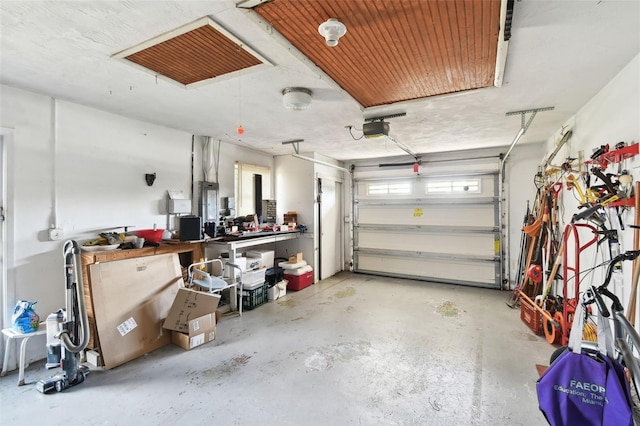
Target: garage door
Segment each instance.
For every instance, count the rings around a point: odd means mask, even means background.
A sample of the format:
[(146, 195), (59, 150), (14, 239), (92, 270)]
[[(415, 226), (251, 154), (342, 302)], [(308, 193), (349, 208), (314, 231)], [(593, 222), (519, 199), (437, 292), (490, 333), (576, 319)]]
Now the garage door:
[(498, 170), (451, 175), (400, 177), (380, 177), (354, 180), (354, 270), (358, 272), (494, 288), (500, 288), (502, 267), (501, 263), (498, 184)]

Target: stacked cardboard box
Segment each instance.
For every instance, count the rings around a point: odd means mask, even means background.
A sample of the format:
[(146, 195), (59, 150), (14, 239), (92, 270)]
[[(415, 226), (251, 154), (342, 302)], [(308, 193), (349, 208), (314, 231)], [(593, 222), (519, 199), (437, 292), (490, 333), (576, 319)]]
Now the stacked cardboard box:
[(189, 350), (215, 339), (216, 324), (219, 319), (221, 314), (216, 309), (220, 300), (220, 295), (210, 293), (202, 292), (180, 287), (162, 327), (171, 331), (171, 341), (175, 344), (187, 350)]

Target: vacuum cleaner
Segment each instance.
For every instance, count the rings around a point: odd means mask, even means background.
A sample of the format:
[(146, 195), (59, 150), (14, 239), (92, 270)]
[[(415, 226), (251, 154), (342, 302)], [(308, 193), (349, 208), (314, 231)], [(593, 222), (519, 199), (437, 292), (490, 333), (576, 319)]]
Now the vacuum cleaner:
[(40, 380), (36, 385), (37, 390), (43, 393), (47, 393), (53, 390), (60, 392), (71, 386), (77, 385), (83, 382), (90, 371), (88, 367), (81, 364), (81, 353), (87, 347), (89, 340), (88, 318), (84, 296), (80, 258), (80, 247), (76, 241), (66, 241), (63, 247), (65, 263), (66, 291), (66, 308), (51, 314), (47, 317), (47, 360), (46, 369), (61, 368), (61, 372), (47, 379)]

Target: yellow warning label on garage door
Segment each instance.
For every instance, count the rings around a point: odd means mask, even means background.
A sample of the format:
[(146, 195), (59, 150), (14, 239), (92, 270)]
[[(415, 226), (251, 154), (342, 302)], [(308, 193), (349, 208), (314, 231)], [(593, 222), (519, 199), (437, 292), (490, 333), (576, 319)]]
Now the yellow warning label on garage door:
[(423, 215), (423, 209), (421, 208), (414, 208), (413, 216), (416, 217), (422, 217)]

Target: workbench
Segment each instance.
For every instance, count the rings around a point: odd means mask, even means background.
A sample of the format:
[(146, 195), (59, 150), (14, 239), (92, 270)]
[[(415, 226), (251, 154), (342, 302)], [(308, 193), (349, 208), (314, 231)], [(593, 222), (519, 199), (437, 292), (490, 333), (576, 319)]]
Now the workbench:
[(263, 245), (271, 244), (275, 250), (276, 243), (289, 240), (296, 239), (299, 237), (299, 231), (282, 231), (280, 232), (258, 232), (245, 235), (239, 237), (227, 236), (207, 241), (206, 244), (208, 248), (212, 248), (218, 256), (223, 252), (228, 252), (230, 263), (235, 259), (239, 250), (244, 249), (248, 249)]

